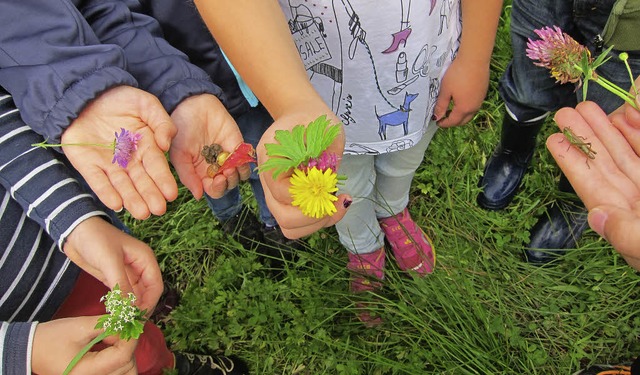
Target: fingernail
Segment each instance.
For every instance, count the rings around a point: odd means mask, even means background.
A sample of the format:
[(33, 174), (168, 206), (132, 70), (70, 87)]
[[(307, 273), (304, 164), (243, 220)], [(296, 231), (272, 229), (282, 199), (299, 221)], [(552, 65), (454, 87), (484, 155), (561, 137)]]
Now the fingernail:
[(114, 210), (114, 212), (118, 213), (122, 212), (123, 208), (123, 207), (118, 208), (120, 209)]
[(352, 200), (348, 199), (346, 199), (343, 201), (343, 205), (345, 209), (347, 208), (353, 203)]
[(589, 224), (594, 231), (604, 238), (604, 232), (605, 224), (608, 218), (608, 214), (603, 210), (598, 208), (594, 208), (589, 212), (588, 219)]

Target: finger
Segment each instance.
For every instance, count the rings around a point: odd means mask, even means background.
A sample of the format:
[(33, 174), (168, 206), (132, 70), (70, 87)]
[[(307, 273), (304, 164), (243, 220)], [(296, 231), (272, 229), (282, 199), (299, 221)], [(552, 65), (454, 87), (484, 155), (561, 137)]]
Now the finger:
[(636, 110), (631, 108), (625, 112), (624, 117), (625, 121), (622, 121), (616, 117), (611, 117), (617, 121), (612, 122), (616, 128), (621, 132), (633, 149), (636, 155), (640, 155), (640, 113)]
[(451, 94), (443, 88), (438, 97), (434, 109), (434, 121), (438, 121), (444, 118), (451, 102), (452, 98)]
[(240, 182), (241, 181), (240, 176), (237, 169), (233, 168), (234, 169), (226, 170), (223, 173), (223, 174), (227, 181), (227, 190), (229, 190), (235, 188)]
[(472, 116), (471, 116), (466, 112), (457, 110), (455, 106), (454, 109), (444, 118), (438, 122), (438, 126), (445, 128), (464, 124), (470, 120)]
[(339, 196), (338, 201), (334, 202), (337, 211), (331, 216), (316, 221), (309, 225), (299, 227), (291, 228), (280, 226), (283, 233), (288, 239), (297, 239), (311, 234), (323, 228), (333, 226), (344, 217), (352, 201), (351, 197), (345, 194)]
[(123, 202), (121, 197), (117, 190), (114, 187), (108, 177), (102, 169), (92, 165), (90, 167), (78, 169), (78, 171), (83, 177), (89, 186), (103, 204), (110, 209), (119, 212), (123, 207)]
[(104, 279), (103, 284), (111, 290), (114, 290), (117, 285), (119, 289), (123, 294), (134, 293), (135, 295), (134, 289), (126, 271), (125, 266), (122, 259), (110, 259), (104, 262), (106, 263), (110, 263), (105, 265), (104, 269), (109, 270), (109, 272), (104, 274)]
[(126, 374), (130, 373), (131, 369), (135, 369), (135, 361), (134, 352), (137, 344), (137, 340), (117, 340), (114, 342), (109, 338), (102, 341), (105, 343), (110, 342), (109, 346), (97, 352), (88, 352), (73, 370), (77, 373), (108, 374)]
[(588, 220), (591, 228), (610, 242), (613, 246), (625, 259), (629, 265), (636, 269), (640, 269), (640, 254), (636, 245), (640, 239), (640, 222), (637, 213), (624, 209), (618, 207), (605, 205), (596, 207), (589, 212)]
[(268, 191), (271, 197), (280, 204), (287, 205), (291, 205), (293, 199), (289, 192), (291, 172), (281, 173), (274, 181), (273, 175), (271, 171), (267, 171), (259, 174), (260, 180), (263, 186), (263, 190)]
[(237, 169), (240, 177), (240, 180), (244, 181), (248, 180), (251, 175), (252, 169), (250, 164), (246, 164), (246, 165), (239, 166)]
[[(629, 105), (625, 105), (624, 108), (624, 112), (630, 125), (635, 128), (640, 129), (640, 111), (637, 110)], [(636, 97), (636, 103), (638, 103), (638, 98), (640, 98), (640, 95)]]
[(131, 165), (128, 169), (130, 178), (132, 181), (136, 190), (143, 199), (152, 214), (160, 216), (166, 212), (166, 202), (163, 194), (142, 165), (137, 164), (135, 165)]
[(139, 110), (140, 118), (153, 132), (154, 140), (157, 145), (165, 152), (169, 151), (172, 139), (177, 135), (177, 130), (170, 117), (166, 112), (160, 102), (155, 96), (148, 94), (142, 102), (143, 109)]
[[(624, 116), (613, 116), (612, 123), (596, 127), (595, 131), (604, 144), (619, 170), (637, 186), (640, 186), (640, 176), (637, 172), (640, 168), (640, 159), (637, 152), (629, 142), (628, 138), (618, 129), (623, 128), (629, 129), (624, 120)], [(633, 133), (638, 132), (632, 130)]]
[(174, 177), (171, 171), (165, 155), (158, 150), (149, 151), (142, 154), (141, 162), (146, 172), (151, 178), (156, 186), (158, 187), (166, 201), (172, 201), (176, 199), (178, 195), (178, 188)]
[(144, 200), (136, 189), (134, 185), (126, 171), (126, 170), (119, 168), (109, 172), (110, 181), (116, 188), (123, 200), (124, 206), (131, 214), (135, 218), (141, 220), (147, 219), (150, 215), (148, 208)]
[(215, 199), (219, 199), (226, 193), (228, 184), (225, 175), (217, 175), (214, 179), (209, 178), (203, 179), (203, 184), (208, 195)]
[(180, 181), (191, 193), (195, 199), (200, 199), (203, 194), (203, 186), (206, 186), (204, 182), (210, 183), (210, 179), (206, 180), (208, 178), (201, 178), (197, 173), (194, 165), (190, 156), (184, 153), (170, 151), (170, 158)]
[(136, 257), (132, 259), (131, 255), (127, 254), (125, 261), (133, 270), (135, 275), (137, 276), (135, 280), (131, 280), (133, 286), (134, 292), (138, 298), (136, 305), (143, 310), (147, 310), (149, 314), (157, 303), (163, 291), (163, 285), (161, 271), (151, 249), (148, 249), (151, 251), (143, 253), (143, 257)]

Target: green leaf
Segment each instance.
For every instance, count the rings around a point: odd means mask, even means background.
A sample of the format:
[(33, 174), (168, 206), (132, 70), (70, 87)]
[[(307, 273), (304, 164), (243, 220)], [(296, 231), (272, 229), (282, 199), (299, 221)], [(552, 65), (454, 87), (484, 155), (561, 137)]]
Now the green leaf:
[(260, 166), (259, 170), (260, 172), (264, 171), (273, 170), (273, 177), (276, 178), (279, 174), (283, 173), (292, 168), (297, 167), (299, 163), (297, 164), (289, 159), (278, 157), (270, 157), (267, 161)]
[(330, 123), (324, 115), (311, 122), (307, 127), (306, 138), (307, 153), (309, 157), (318, 157), (326, 147), (324, 149), (322, 146), (324, 133), (326, 128)]
[(280, 174), (307, 162), (311, 158), (319, 157), (333, 142), (339, 133), (341, 129), (339, 125), (331, 125), (326, 115), (322, 115), (307, 125), (306, 127), (302, 125), (296, 125), (291, 131), (283, 130), (277, 130), (275, 133), (275, 140), (279, 142), (276, 144), (265, 144), (265, 146), (269, 159), (258, 168), (260, 172), (269, 170), (273, 170), (273, 177), (276, 178)]
[(596, 69), (608, 61), (608, 60), (612, 57), (608, 55), (613, 48), (613, 46), (610, 46), (610, 47), (603, 51), (595, 60), (592, 64), (592, 69), (594, 70)]

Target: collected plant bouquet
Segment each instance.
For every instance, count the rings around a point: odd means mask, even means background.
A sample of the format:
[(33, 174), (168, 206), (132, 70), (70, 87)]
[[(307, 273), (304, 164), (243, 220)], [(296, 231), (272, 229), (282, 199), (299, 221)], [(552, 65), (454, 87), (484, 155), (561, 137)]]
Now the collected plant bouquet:
[(306, 126), (300, 124), (289, 130), (275, 130), (275, 140), (279, 143), (264, 144), (268, 158), (259, 168), (259, 172), (272, 171), (274, 180), (281, 174), (293, 170), (290, 180), (289, 192), (293, 198), (292, 205), (298, 207), (305, 216), (316, 218), (321, 218), (332, 215), (337, 211), (333, 203), (339, 199), (336, 195), (339, 182), (347, 178), (337, 174), (339, 156), (327, 150), (341, 132), (341, 125), (332, 125), (328, 117), (324, 115), (317, 118)]
[(68, 375), (86, 353), (90, 351), (93, 346), (110, 336), (117, 336), (122, 340), (138, 339), (143, 332), (145, 322), (147, 320), (145, 316), (147, 310), (141, 310), (135, 306), (136, 297), (133, 293), (123, 294), (117, 284), (115, 287), (100, 299), (105, 303), (105, 308), (107, 313), (100, 317), (95, 328), (105, 330), (101, 334), (96, 337), (83, 348), (71, 361), (63, 373), (63, 375)]

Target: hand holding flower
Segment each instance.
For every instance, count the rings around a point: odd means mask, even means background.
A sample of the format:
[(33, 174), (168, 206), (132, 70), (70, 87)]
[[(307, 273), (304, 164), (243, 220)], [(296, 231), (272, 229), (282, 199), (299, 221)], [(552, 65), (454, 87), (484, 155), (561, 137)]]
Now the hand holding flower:
[(95, 345), (101, 342), (110, 336), (116, 336), (121, 340), (128, 341), (132, 339), (138, 339), (143, 331), (146, 318), (144, 317), (145, 313), (135, 306), (136, 298), (134, 293), (122, 294), (117, 284), (114, 289), (110, 291), (100, 301), (104, 301), (107, 313), (99, 318), (95, 328), (105, 330), (95, 337), (81, 349), (71, 361), (63, 373), (63, 375), (69, 374), (88, 351)]
[[(99, 316), (82, 316), (78, 317), (59, 319), (38, 323), (36, 327), (31, 354), (31, 360), (32, 372), (41, 375), (61, 375), (76, 354), (90, 342), (102, 333), (102, 329), (95, 329)], [(136, 374), (134, 351), (137, 345), (137, 340), (122, 340), (115, 336), (109, 336), (102, 341), (105, 347), (98, 351), (87, 352), (75, 366), (72, 374)]]
[(137, 219), (144, 219), (152, 214), (161, 215), (166, 211), (166, 202), (177, 198), (177, 184), (170, 170), (164, 152), (168, 150), (171, 140), (176, 131), (169, 116), (155, 97), (141, 90), (126, 85), (107, 90), (87, 105), (62, 135), (62, 144), (94, 143), (109, 143), (113, 141), (115, 132), (120, 134), (122, 128), (139, 135), (137, 149), (125, 168), (113, 163), (114, 155), (111, 149), (99, 147), (62, 146), (63, 151), (72, 164), (85, 179), (101, 201), (109, 208), (118, 211), (124, 207)]
[(288, 238), (300, 238), (321, 228), (335, 224), (346, 212), (351, 200), (346, 194), (336, 196), (338, 178), (337, 171), (343, 148), (343, 135), (340, 125), (329, 126), (328, 116), (321, 116), (307, 126), (299, 125), (291, 126), (290, 122), (279, 119), (264, 135), (258, 148), (260, 175), (269, 207), (284, 233)]
[(154, 308), (163, 290), (163, 283), (160, 269), (152, 249), (143, 242), (123, 232), (100, 217), (96, 216), (84, 220), (73, 229), (63, 245), (63, 251), (71, 261), (111, 289), (117, 284), (124, 292), (133, 292), (139, 299), (138, 307), (151, 311)]

